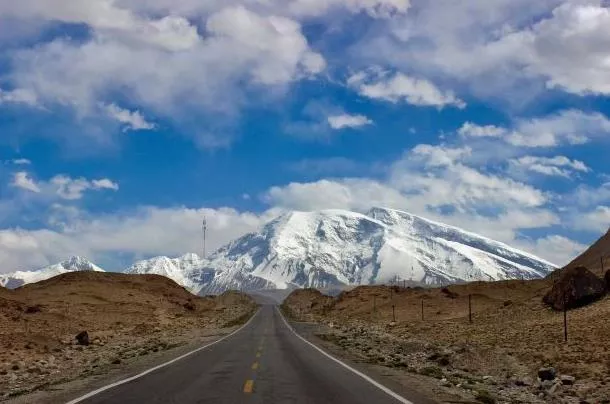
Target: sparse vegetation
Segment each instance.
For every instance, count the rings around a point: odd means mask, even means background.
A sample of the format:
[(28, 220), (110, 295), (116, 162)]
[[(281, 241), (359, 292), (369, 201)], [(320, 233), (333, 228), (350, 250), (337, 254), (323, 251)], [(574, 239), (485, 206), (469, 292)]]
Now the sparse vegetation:
[[(317, 333), (324, 340), (340, 347), (358, 360), (394, 368), (404, 367), (406, 371), (431, 378), (432, 385), (440, 385), (467, 400), (475, 399), (483, 403), (502, 402), (554, 403), (564, 400), (602, 402), (610, 395), (610, 322), (604, 320), (610, 317), (610, 296), (568, 312), (569, 342), (563, 342), (563, 314), (552, 310), (542, 302), (542, 298), (553, 285), (553, 279), (549, 280), (486, 282), (452, 286), (447, 290), (402, 288), (397, 291), (386, 286), (363, 286), (344, 292), (336, 299), (323, 298), (328, 311), (321, 313), (311, 301), (317, 299), (318, 293), (300, 291), (290, 296), (284, 302), (286, 312), (292, 310), (297, 320), (320, 323)], [(537, 371), (546, 365), (557, 369), (557, 380), (542, 383), (538, 380)], [(472, 297), (473, 322), (469, 324), (468, 295)], [(421, 302), (424, 301), (425, 321), (421, 319)], [(392, 306), (395, 306), (396, 324), (392, 320)]]
[(243, 324), (254, 312), (256, 305), (250, 297), (232, 291), (217, 297), (198, 297), (191, 294), (171, 280), (160, 276), (76, 272), (66, 274), (35, 284), (31, 284), (13, 291), (0, 288), (0, 364), (0, 400), (78, 378), (105, 373), (110, 369), (124, 366), (143, 357), (154, 355), (185, 344), (196, 344), (206, 333)]

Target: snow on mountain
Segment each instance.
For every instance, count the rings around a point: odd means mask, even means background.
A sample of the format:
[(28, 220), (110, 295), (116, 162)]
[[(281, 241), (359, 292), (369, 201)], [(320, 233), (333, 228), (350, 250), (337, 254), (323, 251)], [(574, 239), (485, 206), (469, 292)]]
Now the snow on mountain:
[[(124, 272), (134, 274), (156, 274), (168, 277), (195, 293), (216, 294), (229, 289), (253, 290), (310, 287), (321, 289), (337, 289), (353, 285), (386, 283), (396, 280), (417, 284), (435, 285), (479, 280), (528, 279), (543, 277), (555, 269), (553, 264), (504, 244), (455, 227), (432, 221), (398, 210), (374, 208), (365, 214), (341, 210), (286, 213), (263, 226), (260, 231), (244, 235), (221, 248), (205, 259), (191, 253), (178, 258), (158, 257), (137, 262)], [(65, 272), (83, 270), (103, 271), (83, 258), (74, 257), (69, 260), (37, 271), (20, 271), (0, 276), (0, 285), (13, 288), (25, 283), (36, 282)]]
[(6, 274), (0, 274), (0, 285), (9, 288), (16, 288), (25, 284), (37, 282), (48, 279), (61, 274), (69, 272), (84, 271), (90, 271), (103, 272), (105, 271), (89, 261), (85, 258), (77, 256), (74, 256), (69, 259), (56, 264), (32, 271), (17, 271)]
[(173, 259), (163, 256), (156, 257), (146, 260), (139, 261), (123, 272), (133, 274), (155, 274), (164, 276), (169, 278), (188, 289), (195, 292), (199, 291), (203, 285), (211, 280), (213, 276), (213, 270), (211, 273), (203, 269), (206, 262), (196, 254), (192, 253), (188, 253), (178, 258)]
[(285, 214), (265, 225), (259, 232), (248, 234), (214, 252), (199, 270), (205, 270), (208, 279), (201, 286), (201, 294), (219, 293), (227, 289), (239, 289), (250, 290), (268, 288), (306, 287), (329, 288), (350, 285), (384, 283), (397, 280), (434, 285), (475, 280), (528, 279), (542, 277), (555, 268), (553, 264), (499, 242), (450, 226), (435, 222), (398, 210), (375, 208), (366, 214), (340, 210), (330, 210), (314, 212), (293, 212)]

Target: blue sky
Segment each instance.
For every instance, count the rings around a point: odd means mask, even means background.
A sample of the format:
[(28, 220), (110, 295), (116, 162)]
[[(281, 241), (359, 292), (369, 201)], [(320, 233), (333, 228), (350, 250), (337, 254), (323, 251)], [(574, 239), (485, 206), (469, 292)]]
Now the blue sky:
[(518, 247), (562, 265), (606, 231), (610, 223), (610, 83), (610, 10), (600, 1), (543, 0), (533, 5), (523, 0), (498, 1), (340, 0), (145, 1), (141, 0), (25, 0), (0, 4), (0, 271), (37, 268), (74, 254), (85, 255), (108, 269), (121, 269), (136, 259), (159, 255), (175, 255), (200, 249), (200, 219), (208, 217), (211, 248), (220, 246), (286, 210), (340, 208), (366, 212), (372, 206), (389, 206), (458, 226)]

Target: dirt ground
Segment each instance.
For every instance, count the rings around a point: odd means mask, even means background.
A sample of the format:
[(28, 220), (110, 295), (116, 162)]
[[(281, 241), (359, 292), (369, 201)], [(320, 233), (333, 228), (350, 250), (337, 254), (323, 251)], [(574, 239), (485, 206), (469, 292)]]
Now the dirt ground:
[[(384, 286), (358, 287), (333, 299), (312, 290), (295, 291), (284, 303), (284, 310), (296, 320), (317, 322), (324, 325), (318, 337), (331, 342), (365, 361), (436, 379), (433, 395), (443, 402), (437, 386), (466, 400), (490, 403), (610, 403), (610, 296), (589, 306), (568, 312), (568, 343), (564, 342), (563, 313), (554, 312), (542, 303), (542, 297), (553, 284), (550, 279), (533, 281), (511, 281), (457, 285), (442, 289), (405, 288)], [(558, 377), (553, 381), (538, 381), (538, 371), (543, 367), (554, 367)], [(469, 295), (472, 312), (472, 324), (469, 315)]]
[[(249, 296), (233, 292), (216, 297), (197, 297), (167, 278), (153, 275), (134, 275), (80, 272), (67, 274), (14, 290), (0, 289), (0, 401), (76, 379), (106, 372), (123, 364), (186, 344), (190, 344), (203, 337), (243, 323), (257, 307)], [(74, 336), (86, 330), (90, 341), (88, 345), (79, 344)]]

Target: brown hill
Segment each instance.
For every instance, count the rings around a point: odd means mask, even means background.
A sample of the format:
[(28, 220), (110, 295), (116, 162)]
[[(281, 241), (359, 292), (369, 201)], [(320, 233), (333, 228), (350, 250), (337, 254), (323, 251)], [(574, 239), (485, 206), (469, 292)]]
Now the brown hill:
[(610, 269), (610, 228), (608, 232), (599, 239), (584, 252), (563, 268), (567, 269), (574, 268), (581, 266), (585, 267), (597, 275), (603, 277), (603, 273), (601, 272), (602, 260), (603, 259), (605, 272)]
[[(193, 295), (170, 279), (156, 275), (136, 275), (90, 272), (72, 272), (13, 290), (0, 290), (0, 401), (4, 394), (17, 394), (21, 388), (26, 391), (45, 384), (107, 371), (121, 363), (132, 361), (143, 355), (149, 355), (188, 343), (195, 343), (208, 333), (217, 334), (220, 329), (238, 324), (254, 310), (255, 304), (250, 297), (233, 291), (217, 297), (201, 297)], [(87, 332), (90, 344), (86, 346), (78, 345), (75, 336), (83, 331)]]

